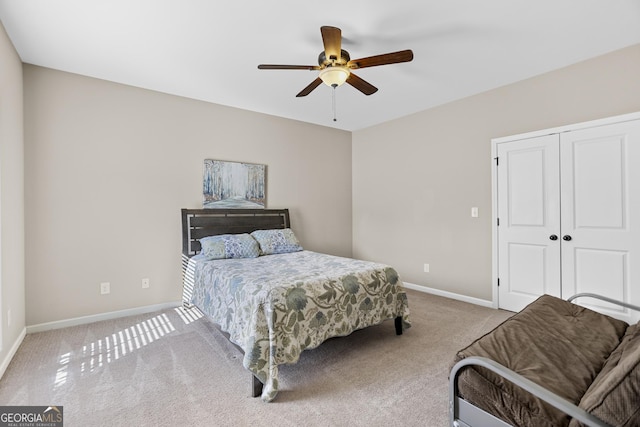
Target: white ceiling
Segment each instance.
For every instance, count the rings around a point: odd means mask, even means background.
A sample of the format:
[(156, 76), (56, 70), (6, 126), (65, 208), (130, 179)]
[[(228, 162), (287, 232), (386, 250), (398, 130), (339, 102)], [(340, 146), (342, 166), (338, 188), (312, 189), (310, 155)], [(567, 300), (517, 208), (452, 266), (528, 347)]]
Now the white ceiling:
[[(186, 97), (345, 130), (357, 130), (559, 68), (640, 42), (640, 0), (328, 0), (312, 2), (297, 0), (0, 0), (0, 17), (23, 62)], [(368, 97), (347, 84), (336, 89), (337, 122), (332, 122), (332, 88), (322, 85), (305, 98), (294, 96), (316, 78), (318, 72), (302, 70), (257, 70), (258, 63), (316, 65), (318, 55), (323, 49), (320, 28), (323, 24), (342, 28), (343, 47), (353, 59), (406, 49), (414, 50), (413, 62), (360, 69), (356, 74), (380, 89)]]

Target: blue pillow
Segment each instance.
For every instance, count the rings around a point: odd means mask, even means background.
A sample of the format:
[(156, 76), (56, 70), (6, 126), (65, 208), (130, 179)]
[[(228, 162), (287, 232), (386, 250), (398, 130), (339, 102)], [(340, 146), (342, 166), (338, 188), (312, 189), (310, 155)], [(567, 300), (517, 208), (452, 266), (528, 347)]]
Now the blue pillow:
[(211, 236), (200, 239), (202, 249), (200, 253), (209, 260), (217, 259), (238, 258), (254, 258), (260, 256), (260, 249), (257, 241), (248, 234), (228, 234)]
[(285, 229), (258, 230), (251, 233), (260, 246), (261, 254), (265, 255), (295, 252), (303, 250), (298, 240), (293, 232), (289, 227)]

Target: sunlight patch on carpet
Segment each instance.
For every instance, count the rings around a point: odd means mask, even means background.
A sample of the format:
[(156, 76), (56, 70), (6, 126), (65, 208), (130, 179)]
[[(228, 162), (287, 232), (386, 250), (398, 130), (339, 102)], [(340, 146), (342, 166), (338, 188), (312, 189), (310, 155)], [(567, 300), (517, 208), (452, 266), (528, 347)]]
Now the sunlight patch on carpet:
[[(83, 346), (81, 357), (84, 361), (80, 364), (80, 373), (86, 373), (93, 372), (97, 369), (115, 361), (173, 332), (175, 328), (166, 314), (162, 313), (152, 318), (145, 320), (125, 329), (123, 329), (103, 338)], [(66, 382), (67, 370), (70, 360), (71, 353), (62, 354), (59, 362), (61, 366), (58, 370), (55, 382), (55, 388), (59, 387)]]
[(182, 306), (175, 308), (176, 312), (180, 317), (186, 325), (187, 325), (203, 317), (203, 313), (195, 306), (187, 307)]

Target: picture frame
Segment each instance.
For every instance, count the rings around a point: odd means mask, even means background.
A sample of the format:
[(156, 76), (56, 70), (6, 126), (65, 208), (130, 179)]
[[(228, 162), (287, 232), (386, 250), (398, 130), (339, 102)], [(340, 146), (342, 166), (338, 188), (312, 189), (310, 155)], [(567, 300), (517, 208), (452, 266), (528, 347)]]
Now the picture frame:
[(203, 208), (210, 209), (220, 208), (229, 209), (260, 209), (266, 207), (266, 199), (265, 195), (266, 183), (265, 179), (266, 165), (238, 162), (204, 159), (203, 186)]

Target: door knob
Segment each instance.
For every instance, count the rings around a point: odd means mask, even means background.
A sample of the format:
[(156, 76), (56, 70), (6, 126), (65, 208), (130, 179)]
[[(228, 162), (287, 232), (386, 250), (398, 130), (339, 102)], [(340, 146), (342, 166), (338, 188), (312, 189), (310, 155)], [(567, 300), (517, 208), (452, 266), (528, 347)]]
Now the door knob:
[(549, 237), (550, 239), (550, 240), (554, 241), (558, 239), (558, 236), (554, 234)]
[(568, 241), (572, 240), (572, 237), (569, 235), (565, 235), (564, 237), (563, 235), (563, 240)]

